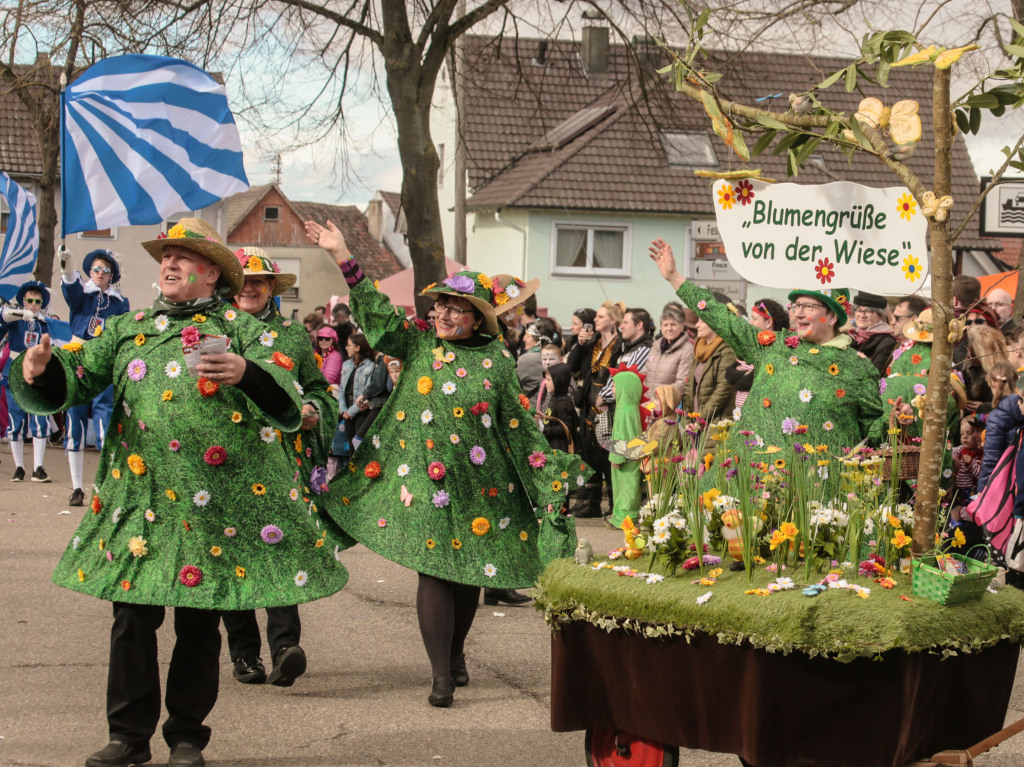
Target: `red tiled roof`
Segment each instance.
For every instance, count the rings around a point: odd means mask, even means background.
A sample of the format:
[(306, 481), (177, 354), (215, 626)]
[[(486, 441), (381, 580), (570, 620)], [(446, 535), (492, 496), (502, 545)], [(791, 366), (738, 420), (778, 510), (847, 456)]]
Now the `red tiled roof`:
[(403, 267), (391, 252), (373, 238), (369, 231), (367, 217), (355, 206), (341, 206), (310, 202), (291, 201), (291, 205), (302, 219), (322, 222), (329, 219), (337, 226), (344, 236), (346, 244), (366, 275), (372, 279), (382, 279), (400, 271)]
[(997, 259), (1008, 267), (1008, 269), (1017, 269), (1020, 264), (1020, 257), (1023, 241), (1018, 238), (1000, 238), (1003, 249), (992, 254)]
[[(646, 75), (647, 87), (641, 87), (637, 67), (623, 45), (610, 45), (608, 74), (586, 73), (575, 41), (547, 41), (543, 65), (535, 61), (541, 40), (468, 37), (467, 44), (468, 71), (466, 144), (472, 209), (520, 207), (699, 215), (714, 215), (709, 180), (693, 176), (694, 167), (669, 165), (658, 129), (708, 134), (722, 171), (744, 166), (713, 132), (701, 105), (672, 89), (668, 76)], [(706, 69), (726, 74), (721, 82), (724, 97), (748, 104), (770, 91), (784, 93), (770, 107), (785, 112), (788, 92), (802, 92), (849, 63), (839, 58), (750, 53), (732, 57), (712, 53)], [(878, 160), (858, 151), (849, 162), (842, 153), (819, 144), (822, 165), (806, 163), (795, 180), (786, 178), (786, 155), (763, 154), (748, 164), (781, 181), (814, 184), (843, 180), (878, 187), (900, 183)], [(889, 104), (904, 98), (916, 98), (924, 126), (931, 125), (931, 74), (929, 68), (894, 71), (890, 89), (864, 89)], [(979, 183), (960, 135), (953, 147), (953, 198), (966, 201), (975, 198)], [(933, 138), (927, 126), (909, 165), (927, 185), (932, 176)], [(855, 112), (862, 95), (848, 94), (840, 87), (821, 94), (827, 107), (838, 112)], [(957, 242), (957, 247), (992, 249), (999, 241), (981, 238), (969, 229)], [(968, 209), (963, 205), (953, 208), (953, 222)]]

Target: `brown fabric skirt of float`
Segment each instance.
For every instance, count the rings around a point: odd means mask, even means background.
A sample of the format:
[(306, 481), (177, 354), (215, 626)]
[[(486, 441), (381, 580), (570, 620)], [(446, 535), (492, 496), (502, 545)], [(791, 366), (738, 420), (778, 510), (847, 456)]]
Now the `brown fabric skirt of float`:
[(796, 653), (773, 654), (747, 646), (724, 645), (705, 635), (691, 638), (649, 639), (620, 630), (609, 633), (586, 622), (564, 623), (552, 638), (552, 730), (618, 729), (668, 745), (737, 754), (754, 767), (897, 767), (948, 749), (965, 749), (1003, 728), (1021, 646), (1010, 643), (941, 660), (939, 655), (891, 651), (880, 662), (862, 658), (846, 664)]

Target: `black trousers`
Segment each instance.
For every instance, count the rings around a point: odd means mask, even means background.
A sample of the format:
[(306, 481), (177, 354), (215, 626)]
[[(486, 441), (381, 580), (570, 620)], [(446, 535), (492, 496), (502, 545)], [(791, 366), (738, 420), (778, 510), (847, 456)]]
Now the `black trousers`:
[[(160, 683), (156, 632), (163, 622), (165, 614), (164, 606), (140, 605), (114, 602), (113, 606), (114, 622), (112, 628), (107, 694), (107, 713), (110, 737), (134, 745), (148, 744), (155, 731), (160, 715)], [(210, 737), (210, 728), (202, 724), (216, 703), (219, 687), (219, 659), (221, 643), (218, 611), (179, 607), (174, 609), (175, 642), (167, 677), (165, 701), (168, 717), (163, 727), (163, 736), (169, 746), (187, 742), (205, 749)]]
[[(259, 657), (261, 653), (261, 639), (254, 609), (241, 611), (222, 611), (222, 617), (226, 632), (231, 661), (249, 657)], [(301, 625), (297, 605), (267, 608), (267, 637), (272, 659), (281, 648), (299, 645), (301, 636)]]

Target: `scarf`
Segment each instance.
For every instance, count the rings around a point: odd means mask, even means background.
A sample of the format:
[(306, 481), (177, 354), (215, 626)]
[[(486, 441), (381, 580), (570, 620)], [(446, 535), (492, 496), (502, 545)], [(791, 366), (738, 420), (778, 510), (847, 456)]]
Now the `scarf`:
[(254, 317), (262, 322), (266, 322), (278, 314), (278, 309), (276, 303), (273, 299), (269, 299), (266, 304), (263, 310), (253, 315)]
[(159, 293), (154, 301), (152, 307), (154, 315), (162, 314), (172, 317), (182, 317), (214, 309), (222, 302), (218, 296), (201, 297), (190, 301), (180, 302), (172, 302), (167, 300), (162, 293)]
[(602, 349), (602, 339), (598, 337), (592, 350), (591, 363), (591, 372), (595, 373), (610, 366), (610, 360), (614, 350), (621, 339), (617, 334), (606, 349)]
[(709, 342), (704, 339), (697, 339), (694, 351), (694, 359), (700, 363), (707, 362), (710, 358), (724, 341), (722, 337), (716, 337), (714, 340)]
[(878, 323), (864, 331), (856, 328), (852, 328), (847, 332), (853, 339), (855, 343), (859, 346), (867, 342), (873, 335), (892, 335), (892, 330), (891, 326), (884, 322)]

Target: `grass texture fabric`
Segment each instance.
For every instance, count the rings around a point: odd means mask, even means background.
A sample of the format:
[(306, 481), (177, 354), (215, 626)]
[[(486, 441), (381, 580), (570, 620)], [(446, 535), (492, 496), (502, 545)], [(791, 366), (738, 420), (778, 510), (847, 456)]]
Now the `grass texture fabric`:
[[(848, 661), (858, 657), (877, 657), (891, 650), (940, 653), (945, 657), (979, 650), (1005, 640), (1020, 642), (1024, 639), (1024, 593), (1008, 586), (995, 593), (986, 592), (980, 599), (947, 607), (913, 595), (910, 577), (900, 574), (891, 590), (853, 572), (843, 576), (852, 584), (871, 589), (867, 599), (850, 589), (830, 588), (813, 597), (803, 594), (806, 585), (801, 567), (776, 574), (755, 567), (752, 583), (743, 572), (723, 572), (712, 586), (698, 584), (697, 570), (649, 584), (645, 578), (624, 576), (611, 570), (576, 564), (573, 560), (556, 560), (543, 571), (535, 590), (536, 604), (553, 630), (566, 621), (587, 621), (610, 632), (618, 627), (650, 637), (707, 634), (726, 644), (747, 643), (770, 652), (796, 652)], [(797, 587), (764, 595), (744, 593), (765, 588), (779, 576), (792, 578)], [(648, 556), (627, 563), (637, 571), (664, 572)], [(702, 603), (697, 602), (710, 591), (711, 596)]]

